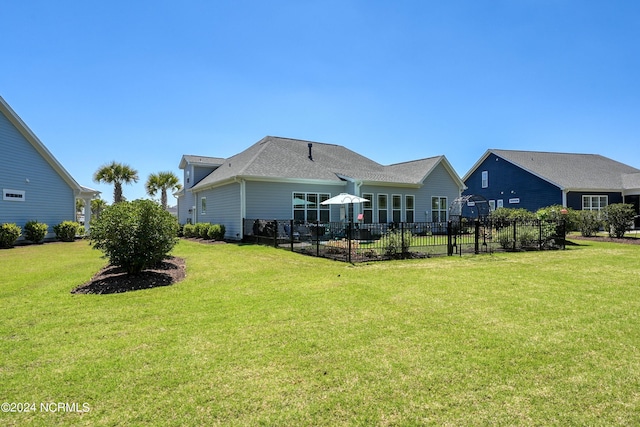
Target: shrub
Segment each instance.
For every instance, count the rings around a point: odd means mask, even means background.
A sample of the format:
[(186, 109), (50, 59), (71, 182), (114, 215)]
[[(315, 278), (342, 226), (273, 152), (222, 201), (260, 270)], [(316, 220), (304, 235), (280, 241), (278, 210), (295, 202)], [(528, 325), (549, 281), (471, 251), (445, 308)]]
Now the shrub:
[(517, 234), (517, 238), (521, 248), (525, 248), (532, 247), (536, 246), (539, 238), (539, 230), (535, 227), (528, 226), (518, 227)]
[(391, 258), (399, 258), (404, 256), (409, 253), (409, 249), (413, 238), (411, 232), (407, 231), (403, 232), (399, 230), (388, 232), (384, 237), (384, 256)]
[(59, 224), (58, 224), (53, 227), (57, 239), (62, 241), (69, 242), (73, 241), (77, 235), (81, 235), (84, 229), (79, 223), (71, 221), (65, 221)]
[(563, 220), (565, 221), (566, 231), (574, 231), (579, 229), (580, 220), (578, 212), (571, 208), (566, 208), (561, 205), (553, 205), (539, 209), (536, 213), (537, 218), (544, 221), (558, 221)]
[(204, 239), (208, 239), (207, 238), (208, 229), (210, 225), (209, 223), (196, 223), (195, 226), (195, 237)]
[(107, 207), (91, 226), (90, 239), (93, 247), (104, 252), (105, 256), (109, 258), (111, 264), (125, 269), (128, 274), (135, 274), (162, 261), (174, 247), (177, 241), (178, 224), (175, 218), (158, 204), (150, 200), (138, 200), (131, 202), (121, 202)]
[(20, 236), (22, 231), (18, 225), (14, 223), (3, 223), (0, 227), (0, 247), (5, 248), (12, 247)]
[(498, 208), (490, 213), (490, 218), (494, 223), (501, 224), (505, 224), (510, 222), (514, 220), (523, 221), (531, 221), (537, 219), (536, 214), (527, 210), (523, 208), (513, 209), (515, 208), (506, 208)]
[(217, 240), (215, 241), (220, 241), (224, 239), (225, 231), (225, 226), (220, 224), (213, 224), (208, 227), (207, 233), (207, 237), (210, 239)]
[(183, 236), (186, 238), (191, 238), (195, 237), (195, 225), (193, 224), (188, 223), (183, 226)]
[(586, 237), (590, 237), (595, 236), (598, 231), (599, 231), (603, 224), (602, 220), (599, 217), (598, 213), (594, 211), (582, 210), (579, 214), (579, 224), (578, 228), (582, 236)]
[(26, 223), (24, 228), (25, 232), (25, 238), (35, 243), (41, 243), (47, 235), (48, 231), (48, 225), (44, 223), (40, 223), (34, 220), (35, 221), (29, 221)]
[(604, 222), (609, 232), (610, 237), (622, 238), (626, 232), (631, 229), (631, 223), (634, 219), (635, 213), (633, 205), (629, 204), (612, 204), (605, 207), (602, 211)]

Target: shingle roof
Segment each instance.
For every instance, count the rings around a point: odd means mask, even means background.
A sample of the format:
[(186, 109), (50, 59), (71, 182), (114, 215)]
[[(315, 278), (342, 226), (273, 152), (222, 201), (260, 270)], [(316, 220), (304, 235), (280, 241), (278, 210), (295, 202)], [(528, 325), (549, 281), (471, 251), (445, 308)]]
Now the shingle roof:
[(567, 189), (611, 190), (623, 188), (623, 175), (640, 173), (640, 170), (600, 155), (525, 151), (505, 150), (493, 149), (488, 151), (540, 177), (557, 185), (561, 188)]
[[(434, 166), (445, 157), (441, 156), (386, 166), (384, 166), (344, 147), (339, 145), (314, 142), (286, 138), (267, 136), (242, 152), (225, 160), (222, 165), (193, 188), (198, 189), (226, 181), (235, 177), (310, 180), (329, 182), (339, 182), (346, 178), (368, 182), (381, 182), (403, 184), (420, 184)], [(312, 161), (309, 157), (309, 148), (307, 144), (311, 144)]]
[(193, 164), (197, 164), (211, 166), (215, 166), (220, 165), (224, 162), (225, 158), (211, 157), (192, 155), (183, 155), (179, 166), (181, 169), (185, 167), (187, 163)]

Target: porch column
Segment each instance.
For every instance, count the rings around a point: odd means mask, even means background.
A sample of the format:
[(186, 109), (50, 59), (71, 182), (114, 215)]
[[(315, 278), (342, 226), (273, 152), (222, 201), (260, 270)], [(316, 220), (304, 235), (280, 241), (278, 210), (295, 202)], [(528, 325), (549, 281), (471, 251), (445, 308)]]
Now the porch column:
[(83, 200), (85, 204), (84, 213), (84, 222), (85, 234), (88, 235), (90, 226), (91, 214), (91, 200), (92, 200), (91, 196), (86, 196), (81, 199)]

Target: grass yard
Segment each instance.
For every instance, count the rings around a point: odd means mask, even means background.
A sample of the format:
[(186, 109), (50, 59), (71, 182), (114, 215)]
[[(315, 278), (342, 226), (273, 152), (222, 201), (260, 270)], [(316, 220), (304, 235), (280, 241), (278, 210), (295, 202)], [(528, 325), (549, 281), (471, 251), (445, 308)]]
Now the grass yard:
[(72, 295), (69, 291), (95, 274), (106, 262), (84, 242), (47, 244), (0, 251), (0, 402), (34, 406), (27, 412), (0, 412), (0, 425), (175, 426), (230, 425), (452, 425), (640, 425), (640, 245), (583, 242), (564, 251), (513, 253), (370, 263), (355, 266), (261, 246), (208, 245), (181, 240), (173, 254), (187, 259), (187, 278), (176, 285), (122, 294), (100, 295)]

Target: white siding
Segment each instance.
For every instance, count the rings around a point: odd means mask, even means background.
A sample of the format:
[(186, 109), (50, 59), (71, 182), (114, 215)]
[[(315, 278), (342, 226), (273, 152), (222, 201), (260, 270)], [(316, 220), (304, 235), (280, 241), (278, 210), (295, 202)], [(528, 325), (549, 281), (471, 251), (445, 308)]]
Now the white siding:
[(67, 183), (24, 137), (2, 113), (0, 115), (0, 188), (25, 191), (25, 202), (5, 201), (0, 198), (0, 223), (16, 223), (22, 228), (27, 221), (34, 220), (45, 223), (49, 226), (49, 237), (54, 237), (53, 226), (65, 220), (75, 220), (75, 198), (74, 191)]

